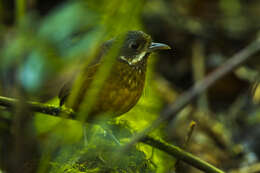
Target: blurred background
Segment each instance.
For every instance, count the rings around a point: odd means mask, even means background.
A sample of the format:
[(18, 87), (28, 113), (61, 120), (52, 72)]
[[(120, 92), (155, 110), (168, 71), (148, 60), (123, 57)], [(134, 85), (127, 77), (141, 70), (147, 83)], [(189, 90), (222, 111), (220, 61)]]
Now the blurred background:
[[(29, 100), (50, 103), (58, 106), (57, 96), (75, 62), (94, 55), (102, 43), (128, 30), (141, 30), (149, 34), (155, 42), (165, 43), (173, 48), (169, 51), (164, 51), (154, 55), (149, 59), (149, 63), (146, 86), (142, 97), (136, 106), (129, 112), (109, 123), (109, 127), (120, 141), (128, 141), (133, 133), (143, 129), (153, 122), (167, 106), (178, 99), (180, 95), (217, 68), (233, 55), (258, 38), (260, 25), (260, 1), (254, 0), (216, 0), (212, 1), (200, 0), (134, 0), (130, 1), (122, 0), (54, 0), (50, 1), (36, 0), (0, 0), (0, 96), (20, 98), (21, 101)], [(176, 159), (158, 150), (143, 144), (139, 144), (134, 147), (125, 155), (112, 155), (117, 148), (99, 127), (95, 129), (95, 138), (87, 147), (83, 147), (82, 140), (82, 126), (80, 122), (47, 116), (42, 114), (31, 112), (22, 101), (14, 110), (8, 111), (4, 108), (0, 108), (0, 172), (68, 172), (188, 172), (195, 173), (200, 171), (180, 162), (176, 165)], [(260, 93), (258, 86), (258, 69), (260, 69), (259, 54), (255, 54), (246, 64), (225, 76), (195, 101), (153, 132), (153, 136), (163, 139), (170, 143), (183, 147), (189, 152), (227, 172), (238, 173), (253, 173), (260, 172), (260, 125), (260, 111), (259, 107)], [(196, 126), (188, 143), (184, 143), (192, 121), (196, 121)]]

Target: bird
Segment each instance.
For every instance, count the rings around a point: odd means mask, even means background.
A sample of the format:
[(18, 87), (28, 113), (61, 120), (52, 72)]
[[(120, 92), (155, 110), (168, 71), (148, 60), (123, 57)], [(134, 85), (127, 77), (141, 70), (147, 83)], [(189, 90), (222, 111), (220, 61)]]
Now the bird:
[[(117, 117), (129, 111), (136, 105), (142, 94), (144, 88), (148, 58), (150, 54), (158, 50), (163, 50), (172, 49), (166, 44), (152, 42), (151, 36), (141, 31), (128, 31), (123, 38), (124, 38), (116, 56), (111, 58), (116, 58), (111, 70), (97, 94), (96, 100), (87, 117), (86, 121), (90, 121), (102, 115), (107, 114), (112, 116), (110, 117)], [(100, 52), (93, 60), (80, 74), (84, 76), (82, 79), (82, 84), (79, 89), (79, 93), (76, 97), (75, 101), (71, 104), (67, 105), (68, 98), (71, 93), (73, 85), (75, 82), (76, 77), (64, 84), (59, 93), (60, 106), (68, 106), (76, 112), (79, 111), (80, 106), (84, 99), (85, 94), (90, 90), (90, 86), (94, 79), (99, 68), (102, 64), (105, 56), (110, 51), (112, 46), (118, 41), (120, 37), (115, 38), (107, 41), (101, 46)]]

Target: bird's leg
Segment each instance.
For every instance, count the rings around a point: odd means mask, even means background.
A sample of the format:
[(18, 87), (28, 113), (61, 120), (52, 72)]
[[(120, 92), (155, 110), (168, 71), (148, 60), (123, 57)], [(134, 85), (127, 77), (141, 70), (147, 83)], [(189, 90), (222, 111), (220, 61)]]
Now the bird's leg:
[(87, 147), (88, 143), (87, 130), (85, 122), (84, 124), (83, 122), (82, 127), (83, 139), (83, 143), (84, 147)]
[(107, 135), (111, 140), (112, 138), (112, 142), (113, 140), (116, 144), (120, 146), (121, 145), (119, 140), (115, 137), (111, 128), (111, 125), (109, 125), (108, 121), (103, 121), (100, 123), (98, 123), (100, 127), (104, 130), (104, 134), (105, 136)]
[(106, 133), (116, 144), (120, 146), (121, 145), (119, 141), (114, 135), (112, 131), (112, 130), (104, 128), (103, 128), (106, 136)]
[[(90, 142), (91, 142), (91, 138), (94, 132), (93, 131), (94, 126), (90, 124), (89, 123), (87, 127), (86, 128), (86, 123), (83, 123), (82, 126), (83, 142), (84, 147), (87, 147)], [(103, 126), (99, 126), (103, 129), (104, 133), (104, 136), (108, 136), (110, 139), (111, 140), (117, 144), (117, 145), (121, 145), (119, 141), (114, 135), (111, 129), (105, 125)]]
[(93, 124), (82, 123), (82, 134), (83, 146), (86, 147), (90, 144), (93, 136), (93, 134), (95, 130)]

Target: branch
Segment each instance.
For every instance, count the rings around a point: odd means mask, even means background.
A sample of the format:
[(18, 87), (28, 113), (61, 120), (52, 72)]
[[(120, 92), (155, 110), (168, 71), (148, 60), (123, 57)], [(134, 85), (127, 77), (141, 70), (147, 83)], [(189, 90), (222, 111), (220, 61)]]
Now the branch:
[(195, 156), (190, 153), (187, 152), (178, 147), (167, 143), (160, 140), (158, 140), (148, 136), (146, 136), (140, 140), (142, 142), (149, 145), (154, 147), (165, 152), (170, 155), (178, 159), (179, 160), (181, 160), (186, 163), (193, 166), (194, 167), (208, 173), (224, 173), (223, 171), (206, 162)]
[[(75, 119), (76, 119), (75, 113), (72, 109), (54, 106), (55, 105), (45, 104), (37, 102), (28, 101), (26, 103), (31, 110), (32, 111), (47, 114), (60, 117), (60, 115), (64, 115), (64, 118)], [(8, 110), (12, 110), (20, 101), (16, 99), (0, 96), (0, 106), (7, 108)]]
[[(167, 143), (160, 140), (156, 140), (151, 137), (147, 136), (144, 136), (140, 141), (144, 143), (163, 151), (172, 156), (189, 164), (194, 167), (206, 172), (211, 173), (223, 173), (223, 172), (212, 165), (187, 152), (184, 151), (178, 147)], [(51, 115), (55, 116), (64, 115), (65, 115), (65, 118), (74, 119), (75, 121), (76, 117), (76, 113), (72, 110), (67, 108), (61, 108), (53, 105), (40, 103), (38, 102), (33, 102), (27, 101), (29, 102), (25, 102), (32, 111)], [(7, 110), (11, 111), (20, 101), (16, 99), (0, 96), (0, 106), (1, 106), (8, 109)]]
[(165, 110), (159, 118), (155, 120), (152, 124), (145, 129), (134, 136), (130, 142), (126, 145), (125, 146), (125, 150), (132, 145), (139, 141), (144, 137), (151, 132), (165, 121), (173, 119), (174, 116), (195, 99), (209, 88), (218, 80), (229, 73), (236, 68), (247, 61), (254, 54), (260, 50), (260, 38), (257, 39), (257, 40), (253, 42), (245, 48), (237, 53), (223, 64), (223, 65), (207, 76), (202, 80), (197, 83), (190, 89), (179, 97), (176, 102), (171, 103)]

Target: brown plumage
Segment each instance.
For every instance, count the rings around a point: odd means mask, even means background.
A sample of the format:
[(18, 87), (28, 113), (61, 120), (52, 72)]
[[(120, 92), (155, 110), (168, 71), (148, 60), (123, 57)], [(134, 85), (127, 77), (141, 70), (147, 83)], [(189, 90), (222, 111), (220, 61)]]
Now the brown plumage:
[[(159, 43), (152, 43), (150, 36), (140, 31), (129, 31), (126, 35), (123, 43), (120, 49), (116, 60), (112, 67), (109, 75), (105, 80), (104, 84), (99, 91), (94, 105), (91, 109), (91, 111), (88, 116), (88, 119), (92, 119), (98, 115), (105, 113), (111, 113), (108, 115), (118, 116), (127, 112), (136, 104), (141, 96), (144, 87), (146, 71), (147, 61), (148, 57), (150, 53), (156, 50), (165, 49), (169, 49), (169, 46)], [(89, 90), (91, 82), (92, 82), (99, 67), (102, 63), (103, 56), (110, 48), (117, 39), (114, 39), (104, 43), (102, 52), (92, 63), (80, 74), (84, 76), (83, 83), (80, 88), (79, 94), (78, 94), (74, 103), (70, 106), (74, 111), (78, 111), (80, 105), (84, 99), (85, 93)], [(71, 81), (64, 85), (59, 94), (60, 102), (61, 107), (65, 103), (69, 95), (74, 81)]]

